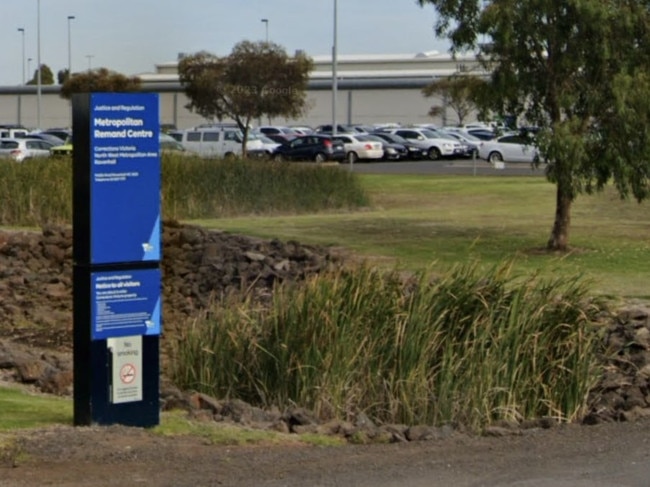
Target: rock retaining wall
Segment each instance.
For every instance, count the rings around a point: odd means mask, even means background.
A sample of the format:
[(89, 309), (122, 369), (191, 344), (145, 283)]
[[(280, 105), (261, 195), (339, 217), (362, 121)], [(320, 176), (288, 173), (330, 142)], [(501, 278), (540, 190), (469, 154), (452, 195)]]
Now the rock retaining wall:
[[(45, 227), (42, 232), (0, 232), (0, 380), (17, 381), (33, 385), (44, 392), (59, 394), (72, 394), (71, 352), (72, 348), (72, 230), (67, 227)], [(345, 262), (343, 256), (329, 248), (282, 241), (258, 239), (169, 222), (163, 224), (163, 341), (172, 339), (178, 328), (213, 298), (222, 296), (233, 290), (248, 290), (262, 300), (269, 296), (271, 287), (277, 281), (298, 280)], [(584, 419), (586, 423), (629, 420), (650, 414), (650, 307), (634, 303), (608, 319), (602, 345), (603, 373), (589, 400), (590, 408)], [(186, 396), (166, 385), (162, 396), (170, 401), (181, 401), (188, 408), (198, 410), (206, 408), (223, 418), (223, 407), (217, 411), (217, 402)]]

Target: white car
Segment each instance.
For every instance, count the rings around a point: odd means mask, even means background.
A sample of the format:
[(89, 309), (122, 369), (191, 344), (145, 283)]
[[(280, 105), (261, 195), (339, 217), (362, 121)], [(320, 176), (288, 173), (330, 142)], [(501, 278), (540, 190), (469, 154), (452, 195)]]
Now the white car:
[(22, 162), (28, 159), (42, 157), (49, 157), (51, 148), (55, 146), (56, 144), (41, 139), (19, 138), (0, 138), (0, 158), (8, 158), (18, 162)]
[(274, 154), (275, 150), (282, 144), (273, 140), (262, 134), (256, 134), (256, 136), (262, 143), (262, 147), (269, 157)]
[(479, 157), (493, 164), (500, 162), (522, 162), (533, 163), (539, 159), (539, 154), (538, 150), (533, 144), (531, 139), (524, 136), (511, 134), (499, 137), (493, 140), (483, 142), (479, 148)]
[(368, 137), (367, 134), (341, 134), (334, 137), (334, 139), (343, 143), (346, 154), (346, 160), (351, 164), (359, 160), (378, 160), (382, 159), (384, 155), (383, 144), (372, 137)]
[(417, 128), (400, 128), (398, 129), (389, 129), (386, 132), (401, 136), (409, 142), (427, 151), (427, 157), (431, 160), (437, 160), (443, 157), (448, 157), (461, 156), (463, 149), (459, 141), (453, 139), (446, 135), (442, 136), (438, 132), (427, 129)]

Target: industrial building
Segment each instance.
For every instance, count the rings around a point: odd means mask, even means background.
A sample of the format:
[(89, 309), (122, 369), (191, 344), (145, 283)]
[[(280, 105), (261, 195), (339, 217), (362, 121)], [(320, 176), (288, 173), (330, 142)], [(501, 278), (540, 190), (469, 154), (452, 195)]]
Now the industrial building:
[[(334, 95), (332, 77), (333, 65), (331, 56), (313, 56), (314, 68), (310, 76), (307, 94), (307, 111), (300, 120), (281, 119), (258, 121), (267, 124), (297, 124), (315, 126), (332, 122), (334, 110), (333, 100), (336, 99), (336, 118), (338, 123), (372, 124), (377, 123), (432, 123), (440, 125), (456, 123), (452, 113), (446, 113), (436, 120), (427, 115), (431, 104), (442, 105), (441, 101), (423, 97), (421, 89), (435, 79), (458, 73), (485, 74), (474, 55), (454, 56), (450, 54), (434, 51), (412, 54), (358, 55), (338, 55), (336, 60), (337, 88)], [(0, 124), (18, 123), (30, 128), (66, 127), (71, 125), (71, 102), (60, 97), (58, 85), (41, 86), (39, 96), (37, 86), (0, 86)], [(155, 65), (155, 72), (136, 75), (141, 79), (143, 91), (160, 93), (161, 124), (170, 124), (182, 129), (207, 122), (202, 117), (185, 109), (188, 101), (179, 82), (176, 62), (167, 62)]]

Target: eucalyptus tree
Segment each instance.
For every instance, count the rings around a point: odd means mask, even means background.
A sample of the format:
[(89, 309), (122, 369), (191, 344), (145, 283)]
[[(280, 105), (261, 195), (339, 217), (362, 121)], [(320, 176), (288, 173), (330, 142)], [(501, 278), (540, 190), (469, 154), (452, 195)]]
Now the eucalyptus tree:
[(66, 77), (61, 87), (60, 96), (69, 100), (76, 93), (105, 92), (138, 92), (141, 88), (141, 80), (137, 77), (130, 77), (120, 73), (104, 68), (100, 68), (90, 71), (76, 73), (72, 76), (67, 76), (67, 69), (65, 73)]
[(487, 86), (490, 108), (498, 113), (512, 113), (540, 127), (538, 142), (548, 180), (556, 185), (555, 217), (547, 247), (551, 250), (566, 250), (568, 246), (572, 204), (580, 194), (590, 194), (612, 184), (622, 198), (634, 197), (639, 202), (647, 198), (649, 192), (650, 154), (650, 19), (650, 2), (645, 0), (417, 0), (421, 6), (432, 5), (438, 14), (434, 29), (436, 35), (450, 39), (453, 52), (476, 51), (483, 66), (491, 73)]
[(251, 121), (267, 117), (297, 117), (302, 114), (306, 107), (306, 90), (310, 72), (313, 66), (311, 59), (300, 52), (291, 58), (283, 48), (275, 43), (242, 41), (235, 46), (230, 55), (221, 57), (204, 51), (184, 57), (179, 63), (179, 73), (181, 82), (190, 101), (188, 108), (209, 119), (217, 119), (230, 118), (236, 122), (243, 134), (242, 151), (246, 154), (246, 143)]
[(443, 101), (443, 105), (432, 105), (429, 110), (428, 114), (433, 117), (437, 117), (444, 113), (447, 107), (451, 109), (455, 114), (459, 125), (464, 125), (468, 116), (478, 110), (478, 103), (477, 99), (484, 84), (483, 80), (474, 75), (455, 74), (451, 76), (438, 78), (427, 85), (422, 89), (423, 96), (427, 97), (440, 96)]

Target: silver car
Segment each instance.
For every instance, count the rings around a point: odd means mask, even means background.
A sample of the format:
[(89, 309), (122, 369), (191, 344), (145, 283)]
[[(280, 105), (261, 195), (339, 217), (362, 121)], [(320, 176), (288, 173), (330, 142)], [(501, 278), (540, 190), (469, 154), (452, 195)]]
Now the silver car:
[(57, 145), (46, 140), (27, 138), (0, 138), (0, 158), (6, 158), (14, 160), (16, 162), (22, 162), (28, 159), (40, 157), (49, 157), (51, 148)]

